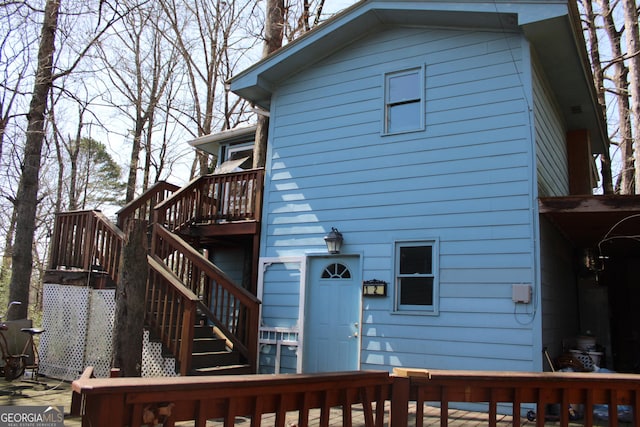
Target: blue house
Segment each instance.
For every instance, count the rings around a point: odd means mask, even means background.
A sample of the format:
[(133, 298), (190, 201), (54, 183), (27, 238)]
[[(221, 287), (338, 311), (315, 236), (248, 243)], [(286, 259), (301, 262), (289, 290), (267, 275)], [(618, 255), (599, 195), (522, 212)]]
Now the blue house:
[[(609, 323), (609, 299), (601, 264), (602, 238), (616, 223), (638, 212), (638, 200), (619, 198), (613, 208), (606, 197), (591, 196), (598, 179), (594, 157), (605, 150), (607, 135), (594, 92), (577, 10), (571, 1), (474, 2), (364, 0), (234, 77), (230, 89), (267, 112), (270, 118), (259, 259), (258, 297), (262, 300), (259, 372), (310, 372), (401, 367), (531, 371), (550, 370), (546, 353), (557, 357), (572, 346), (569, 339), (589, 332), (597, 337), (598, 365), (639, 344), (611, 349), (628, 330)], [(254, 127), (210, 136), (191, 143), (210, 152), (252, 141)], [(325, 239), (333, 229), (344, 239), (339, 253), (328, 253)], [(619, 271), (639, 260), (637, 246), (631, 258), (617, 258)], [(623, 289), (638, 276), (630, 273), (614, 279)], [(632, 368), (623, 356), (621, 370)]]

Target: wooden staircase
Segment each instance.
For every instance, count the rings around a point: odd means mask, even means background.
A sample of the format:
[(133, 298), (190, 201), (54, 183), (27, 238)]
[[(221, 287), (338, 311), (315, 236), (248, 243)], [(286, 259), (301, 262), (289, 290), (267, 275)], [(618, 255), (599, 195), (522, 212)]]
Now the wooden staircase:
[(249, 365), (241, 362), (241, 355), (236, 351), (229, 348), (225, 339), (219, 337), (209, 325), (203, 324), (196, 324), (194, 332), (194, 337), (191, 364), (193, 375), (245, 374), (252, 373)]
[[(201, 316), (194, 326), (193, 340), (190, 363), (191, 369), (188, 375), (216, 375), (249, 374), (253, 373), (249, 364), (242, 361), (242, 355), (236, 350), (229, 346), (227, 340), (216, 333), (215, 328), (207, 324), (207, 320), (206, 316)], [(164, 350), (162, 356), (167, 359), (173, 359), (174, 355), (166, 349)], [(150, 334), (149, 338), (150, 342), (162, 342), (158, 337)]]
[[(149, 226), (149, 253), (147, 257), (149, 270), (146, 294), (145, 326), (149, 329), (151, 338), (160, 341), (168, 354), (175, 358), (179, 375), (208, 375), (256, 373), (259, 302), (253, 293), (235, 283), (219, 268), (199, 252), (197, 245), (206, 235), (234, 239), (238, 233), (252, 233), (252, 247), (257, 248), (263, 172), (259, 170), (201, 177), (182, 189), (166, 183), (159, 183), (118, 212), (117, 227), (98, 211), (78, 211), (57, 214), (47, 277), (54, 277), (57, 283), (72, 274), (77, 278), (82, 271), (97, 278), (96, 271), (106, 277), (101, 283), (118, 283), (119, 262), (126, 230), (130, 221), (145, 221)], [(257, 276), (253, 271), (252, 280)]]

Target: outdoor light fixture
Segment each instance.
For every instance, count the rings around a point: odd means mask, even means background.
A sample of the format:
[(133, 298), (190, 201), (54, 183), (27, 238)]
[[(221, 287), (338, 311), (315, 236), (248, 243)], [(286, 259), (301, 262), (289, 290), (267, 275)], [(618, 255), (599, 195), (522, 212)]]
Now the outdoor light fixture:
[(340, 251), (343, 241), (343, 237), (341, 233), (334, 227), (332, 227), (331, 231), (324, 237), (327, 247), (328, 252), (331, 254), (336, 254), (340, 253)]

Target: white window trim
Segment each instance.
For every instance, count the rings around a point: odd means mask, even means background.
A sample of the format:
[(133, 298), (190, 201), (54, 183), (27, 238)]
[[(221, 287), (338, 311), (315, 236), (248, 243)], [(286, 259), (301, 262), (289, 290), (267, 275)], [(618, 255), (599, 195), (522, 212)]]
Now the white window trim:
[[(393, 249), (393, 254), (394, 268), (393, 272), (394, 288), (394, 313), (398, 314), (427, 315), (439, 315), (439, 307), (440, 303), (439, 290), (440, 277), (439, 264), (439, 238), (427, 238), (418, 240), (399, 240), (394, 242)], [(401, 305), (399, 293), (400, 289), (398, 281), (399, 265), (399, 260), (398, 256), (400, 247), (407, 246), (423, 246), (428, 245), (432, 247), (433, 302), (433, 305), (427, 306), (421, 306), (413, 305), (411, 306)]]
[[(382, 135), (393, 135), (423, 131), (425, 128), (425, 105), (426, 101), (425, 82), (425, 65), (417, 65), (419, 66), (408, 67), (398, 70), (386, 72), (383, 76), (383, 102)], [(419, 92), (420, 96), (419, 100), (420, 118), (420, 122), (416, 128), (398, 131), (388, 131), (388, 110), (389, 104), (388, 81), (390, 77), (406, 74), (410, 74), (417, 71), (418, 72), (420, 85)]]
[(229, 160), (234, 153), (247, 150), (253, 147), (254, 143), (252, 142), (246, 142), (248, 143), (243, 143), (232, 145), (227, 146), (225, 150), (225, 157), (224, 161), (225, 161)]

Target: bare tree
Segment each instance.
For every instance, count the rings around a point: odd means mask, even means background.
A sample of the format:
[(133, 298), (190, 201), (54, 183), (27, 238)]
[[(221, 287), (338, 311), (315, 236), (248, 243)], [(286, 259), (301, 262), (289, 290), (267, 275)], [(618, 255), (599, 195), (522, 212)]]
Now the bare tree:
[[(285, 7), (284, 0), (268, 0), (267, 5), (264, 32), (263, 57), (266, 57), (281, 47), (283, 42), (285, 22)], [(254, 149), (254, 167), (264, 167), (266, 160), (266, 153), (268, 136), (269, 118), (266, 114), (258, 114), (257, 125)]]
[[(597, 0), (598, 10), (594, 12), (594, 2), (586, 0), (581, 3), (586, 11), (586, 20), (590, 29), (589, 34), (592, 66), (596, 87), (600, 93), (600, 103), (605, 98), (607, 112), (612, 104), (616, 106), (611, 112), (617, 114), (617, 127), (609, 125), (609, 138), (612, 145), (619, 151), (615, 158), (620, 158), (618, 176), (611, 192), (607, 185), (607, 163), (606, 159), (602, 162), (603, 170), (603, 189), (605, 193), (612, 192), (626, 194), (631, 194), (633, 183), (633, 162), (628, 160), (633, 159), (632, 148), (632, 133), (628, 91), (627, 86), (628, 69), (623, 60), (624, 56), (621, 45), (622, 32), (617, 28), (613, 10), (609, 0)], [(598, 49), (598, 56), (594, 55), (594, 43), (609, 43), (605, 50), (610, 53), (610, 57), (606, 58), (602, 57)], [(595, 36), (600, 28), (604, 36), (601, 40)], [(602, 23), (601, 27), (596, 23), (600, 20)], [(608, 114), (609, 119), (613, 118)]]
[(581, 0), (592, 68), (599, 101), (603, 108), (608, 125), (611, 150), (601, 156), (603, 183), (602, 189), (605, 194), (634, 194), (638, 189), (636, 182), (639, 178), (636, 172), (637, 164), (638, 149), (634, 150), (634, 140), (638, 141), (640, 130), (640, 108), (638, 80), (638, 17), (634, 1), (611, 2), (610, 0)]
[(30, 8), (21, 2), (6, 2), (0, 5), (0, 24), (2, 31), (0, 38), (0, 167), (2, 171), (0, 205), (2, 214), (0, 219), (1, 235), (4, 236), (2, 263), (0, 267), (0, 284), (4, 285), (11, 267), (16, 219), (16, 213), (13, 207), (19, 167), (15, 161), (19, 158), (25, 131), (24, 127), (20, 128), (25, 116), (26, 103), (23, 94), (29, 90), (28, 86), (31, 80), (31, 58), (33, 51), (31, 47), (38, 37), (29, 21)]
[[(289, 42), (318, 25), (321, 21), (325, 0), (316, 1), (302, 0), (301, 10), (299, 1), (281, 0), (267, 0), (264, 32), (263, 57), (266, 57), (282, 47), (284, 38)], [(257, 125), (254, 149), (254, 167), (264, 167), (266, 160), (266, 153), (268, 136), (269, 118), (266, 114), (258, 112)], [(313, 21), (310, 20), (313, 14)]]
[[(151, 150), (151, 140), (154, 128), (154, 122), (160, 100), (175, 69), (177, 58), (171, 44), (165, 42), (161, 27), (162, 19), (162, 12), (156, 1), (148, 1), (143, 6), (137, 7), (123, 19), (106, 40), (101, 43), (98, 50), (99, 56), (105, 67), (104, 79), (108, 79), (110, 89), (108, 103), (120, 111), (132, 125), (130, 133), (132, 140), (126, 195), (126, 202), (132, 201), (135, 196), (137, 184), (137, 177), (140, 167), (140, 154), (145, 150), (150, 156)], [(135, 5), (128, 0), (123, 2), (130, 9)]]
[(625, 35), (627, 54), (626, 55), (629, 66), (629, 91), (631, 102), (631, 106), (630, 111), (633, 116), (633, 132), (635, 150), (634, 160), (630, 158), (630, 163), (634, 162), (634, 170), (635, 176), (634, 187), (630, 193), (633, 194), (640, 189), (640, 173), (637, 171), (640, 166), (640, 46), (638, 22), (638, 10), (635, 0), (623, 0), (624, 20)]
[(44, 134), (45, 113), (47, 105), (49, 91), (53, 81), (53, 59), (55, 48), (55, 39), (58, 23), (58, 15), (60, 8), (60, 0), (47, 0), (44, 13), (38, 56), (38, 65), (29, 112), (28, 126), (22, 171), (17, 194), (14, 202), (17, 220), (16, 225), (15, 241), (13, 247), (12, 275), (10, 285), (9, 299), (24, 302), (9, 314), (11, 320), (27, 317), (27, 309), (29, 298), (29, 286), (31, 278), (33, 257), (32, 252), (32, 246), (34, 234), (38, 191), (40, 165)]
[(10, 313), (10, 319), (26, 318), (29, 299), (29, 291), (32, 274), (34, 237), (36, 226), (36, 217), (43, 146), (45, 141), (45, 123), (50, 91), (54, 81), (73, 72), (95, 42), (110, 25), (122, 15), (115, 9), (111, 9), (111, 4), (106, 0), (100, 0), (100, 10), (106, 13), (109, 9), (113, 15), (108, 19), (98, 19), (98, 26), (93, 33), (93, 37), (70, 59), (65, 69), (54, 73), (54, 58), (61, 6), (61, 0), (47, 0), (45, 4), (38, 47), (36, 71), (27, 116), (27, 130), (17, 192), (13, 201), (16, 219), (15, 234), (13, 249), (12, 274), (9, 289), (9, 299), (24, 302)]
[(286, 0), (284, 12), (284, 38), (288, 43), (320, 24), (323, 18), (323, 12), (325, 4), (325, 0)]
[(29, 47), (34, 41), (30, 28), (25, 10), (27, 7), (21, 4), (6, 3), (0, 6), (0, 22), (2, 26), (2, 32), (0, 42), (0, 74), (2, 78), (0, 85), (0, 162), (2, 159), (4, 150), (5, 134), (10, 121), (20, 113), (16, 111), (16, 105), (26, 90), (31, 61), (30, 55), (32, 51)]
[[(222, 130), (234, 127), (245, 118), (246, 103), (230, 94), (224, 83), (232, 74), (256, 42), (247, 28), (257, 2), (250, 0), (230, 1), (218, 0), (196, 0), (189, 2), (181, 2), (174, 0), (161, 0), (164, 11), (170, 21), (173, 32), (165, 34), (179, 50), (185, 69), (190, 102), (184, 105), (174, 104), (176, 115), (181, 117), (181, 122), (185, 129), (194, 137), (210, 134), (215, 130)], [(191, 176), (207, 174), (211, 166), (208, 156), (198, 152), (192, 166)]]
[[(596, 16), (593, 9), (592, 0), (581, 0), (585, 16), (584, 22), (586, 27), (587, 38), (587, 46), (592, 66), (595, 86), (599, 104), (602, 111), (603, 116), (607, 121), (607, 103), (605, 93), (605, 79), (604, 72), (601, 61), (598, 32), (597, 29)], [(603, 194), (613, 194), (613, 184), (609, 141), (607, 141), (604, 152), (600, 156)]]

